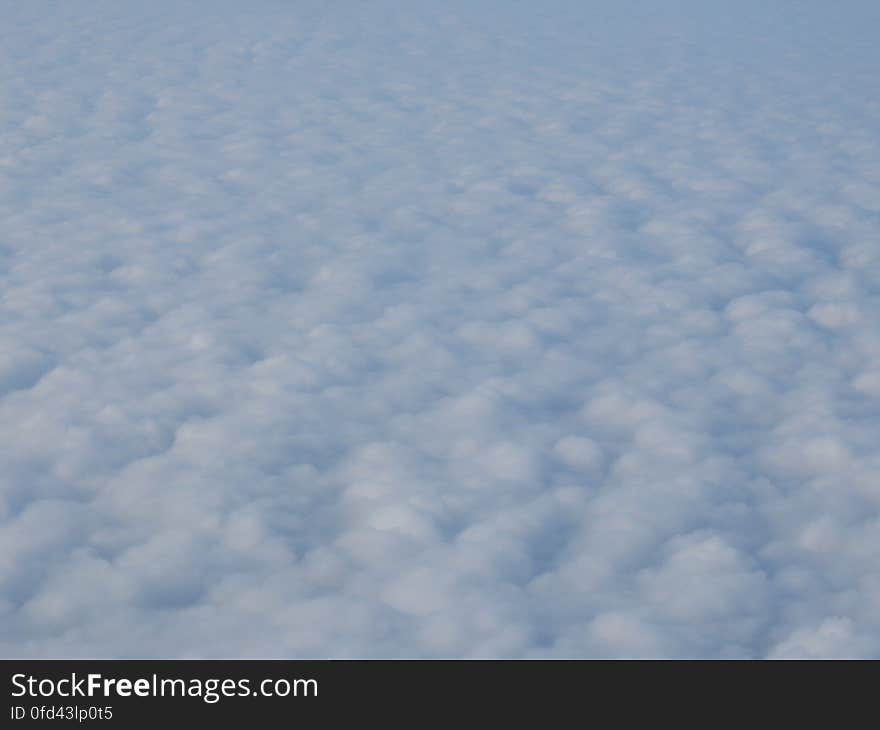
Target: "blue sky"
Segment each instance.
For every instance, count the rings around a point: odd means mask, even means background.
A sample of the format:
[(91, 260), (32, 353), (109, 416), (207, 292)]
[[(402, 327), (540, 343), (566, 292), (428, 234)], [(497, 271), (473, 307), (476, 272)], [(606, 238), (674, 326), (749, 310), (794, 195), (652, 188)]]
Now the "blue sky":
[(753, 2), (304, 2), (72, 2), (0, 2), (0, 547), (0, 656), (349, 657), (876, 657), (880, 651), (880, 325), (879, 10), (870, 2)]

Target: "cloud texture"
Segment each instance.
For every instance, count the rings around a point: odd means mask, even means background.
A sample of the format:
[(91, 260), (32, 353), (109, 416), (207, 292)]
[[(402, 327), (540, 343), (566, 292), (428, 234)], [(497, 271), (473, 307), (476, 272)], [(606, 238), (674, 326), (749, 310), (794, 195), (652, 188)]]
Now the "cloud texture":
[(880, 656), (880, 68), (878, 8), (867, 2), (621, 2), (202, 2), (2, 2), (0, 37), (0, 656), (315, 656), (693, 657)]

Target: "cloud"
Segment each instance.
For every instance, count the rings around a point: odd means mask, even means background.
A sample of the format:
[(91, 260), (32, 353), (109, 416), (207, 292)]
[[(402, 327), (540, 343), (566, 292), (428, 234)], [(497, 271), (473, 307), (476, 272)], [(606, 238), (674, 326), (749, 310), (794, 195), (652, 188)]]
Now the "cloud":
[(709, 657), (876, 656), (880, 645), (880, 458), (880, 338), (877, 333), (880, 187), (874, 4), (855, 2), (839, 13), (816, 1), (768, 9), (757, 3), (516, 3), (372, 3), (257, 2), (93, 3), (88, 10), (53, 0), (0, 4), (0, 295), (0, 650), (3, 656), (302, 656)]

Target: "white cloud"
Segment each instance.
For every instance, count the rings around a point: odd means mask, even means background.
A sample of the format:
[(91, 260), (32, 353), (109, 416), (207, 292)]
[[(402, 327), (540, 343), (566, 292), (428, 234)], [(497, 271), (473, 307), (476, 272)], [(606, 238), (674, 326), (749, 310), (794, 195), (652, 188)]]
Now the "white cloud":
[(496, 3), (280, 2), (70, 3), (0, 1), (0, 622), (2, 656), (876, 656), (880, 645), (880, 458), (880, 336), (878, 332), (880, 169), (875, 40), (880, 20), (874, 3), (850, 2), (844, 14), (816, 1), (768, 9), (761, 3)]

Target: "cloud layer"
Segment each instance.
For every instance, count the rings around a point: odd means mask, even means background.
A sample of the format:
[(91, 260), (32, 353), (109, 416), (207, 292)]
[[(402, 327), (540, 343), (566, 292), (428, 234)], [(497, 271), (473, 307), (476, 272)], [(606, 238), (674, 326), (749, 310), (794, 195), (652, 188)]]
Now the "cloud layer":
[(880, 655), (880, 92), (877, 9), (870, 3), (695, 3), (473, 3), (309, 2), (4, 2), (0, 49), (0, 656), (260, 656), (749, 657)]

